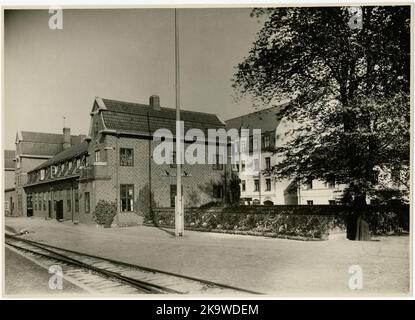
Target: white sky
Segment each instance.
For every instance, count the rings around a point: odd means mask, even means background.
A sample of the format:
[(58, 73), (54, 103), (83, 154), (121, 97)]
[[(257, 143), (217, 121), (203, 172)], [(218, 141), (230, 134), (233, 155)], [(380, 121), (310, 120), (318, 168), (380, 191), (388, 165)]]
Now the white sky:
[[(160, 96), (162, 106), (174, 108), (174, 13), (173, 9), (75, 10), (63, 10), (63, 30), (50, 30), (48, 26), (49, 14), (47, 10), (5, 11), (4, 52), (5, 69), (4, 74), (5, 89), (4, 110), (4, 148), (13, 149), (16, 130), (23, 130), (62, 133), (63, 115), (73, 134), (87, 133), (90, 119), (89, 114), (95, 96), (148, 104), (148, 98), (152, 93)], [(180, 9), (180, 32), (181, 104), (184, 109), (216, 113), (222, 121), (254, 110), (249, 99), (238, 103), (234, 102), (231, 81), (236, 66), (247, 54), (261, 26), (257, 19), (249, 17), (250, 9)]]

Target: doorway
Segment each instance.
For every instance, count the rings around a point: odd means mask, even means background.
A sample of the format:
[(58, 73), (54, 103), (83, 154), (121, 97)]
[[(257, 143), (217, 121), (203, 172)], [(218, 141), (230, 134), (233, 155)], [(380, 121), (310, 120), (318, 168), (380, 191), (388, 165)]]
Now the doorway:
[(33, 212), (32, 197), (33, 196), (29, 195), (27, 197), (27, 216), (29, 217), (33, 216)]
[(60, 201), (56, 201), (56, 219), (59, 220), (63, 219), (63, 200), (58, 200)]

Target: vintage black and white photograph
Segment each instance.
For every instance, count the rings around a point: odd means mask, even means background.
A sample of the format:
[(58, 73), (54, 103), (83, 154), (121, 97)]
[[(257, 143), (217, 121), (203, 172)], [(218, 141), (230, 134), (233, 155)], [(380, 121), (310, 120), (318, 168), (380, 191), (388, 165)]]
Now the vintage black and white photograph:
[(2, 194), (4, 297), (247, 297), (410, 297), (412, 293), (411, 166), (411, 43), (412, 5), (352, 5), (241, 6), (203, 7), (192, 6), (138, 7), (3, 7)]

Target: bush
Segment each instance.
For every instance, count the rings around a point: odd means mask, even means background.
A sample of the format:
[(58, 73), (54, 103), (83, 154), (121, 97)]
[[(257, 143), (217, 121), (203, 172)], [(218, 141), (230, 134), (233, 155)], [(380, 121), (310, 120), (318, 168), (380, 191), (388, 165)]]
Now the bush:
[[(185, 228), (198, 230), (228, 232), (233, 233), (243, 233), (276, 237), (327, 239), (330, 230), (346, 231), (347, 218), (352, 212), (352, 208), (344, 206), (310, 206), (306, 205), (300, 206), (236, 206), (223, 208), (211, 205), (207, 208), (185, 208)], [(402, 227), (407, 230), (409, 211), (409, 207), (367, 206), (366, 211), (371, 234), (376, 235), (383, 235), (395, 233)], [(155, 209), (156, 221), (162, 226), (174, 226), (174, 209)], [(150, 223), (150, 219), (144, 222)]]
[(117, 214), (117, 207), (116, 202), (111, 202), (104, 200), (99, 200), (95, 208), (94, 214), (94, 218), (97, 223), (97, 224), (102, 225), (107, 228), (110, 227), (116, 214)]

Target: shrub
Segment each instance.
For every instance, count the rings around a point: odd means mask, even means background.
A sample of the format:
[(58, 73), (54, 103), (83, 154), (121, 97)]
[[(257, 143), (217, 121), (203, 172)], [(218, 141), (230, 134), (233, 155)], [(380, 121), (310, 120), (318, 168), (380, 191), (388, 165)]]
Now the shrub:
[(94, 215), (95, 220), (97, 224), (102, 225), (105, 227), (111, 227), (114, 218), (117, 213), (117, 207), (116, 202), (111, 202), (104, 200), (99, 200), (95, 208)]
[[(261, 206), (219, 207), (211, 205), (207, 208), (185, 208), (185, 228), (200, 230), (218, 230), (233, 233), (247, 232), (251, 234), (280, 237), (326, 239), (331, 230), (346, 231), (346, 217), (352, 213), (352, 208), (344, 206), (271, 206)], [(366, 209), (367, 215), (366, 219), (370, 227), (371, 234), (375, 235), (390, 234), (407, 225), (409, 211), (409, 207), (382, 207), (368, 206)], [(159, 209), (155, 208), (158, 224), (166, 226), (174, 226), (174, 209)]]

